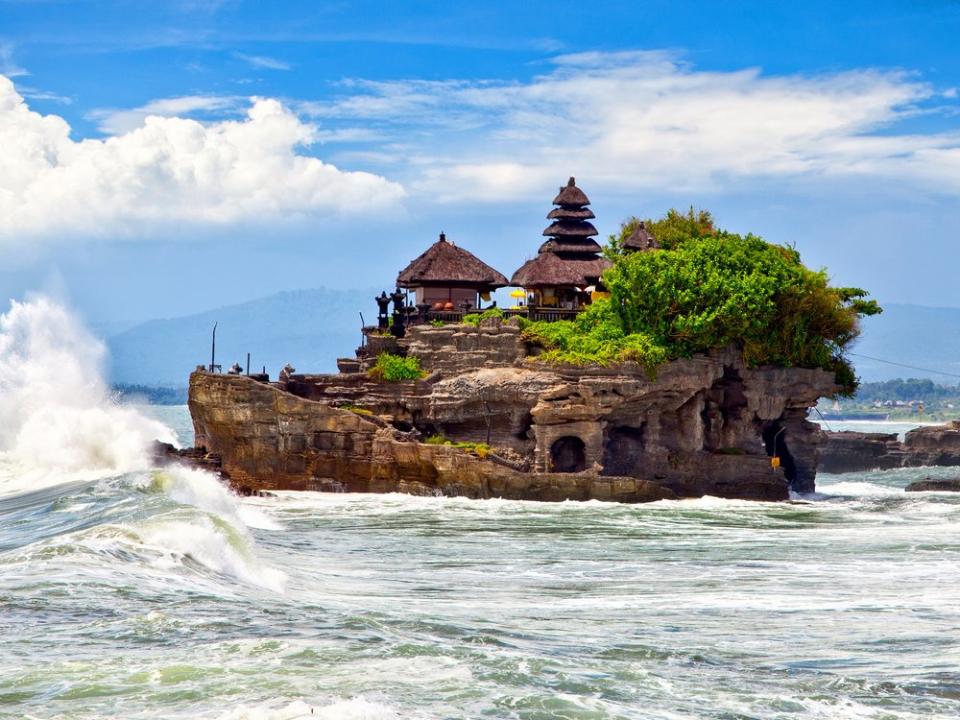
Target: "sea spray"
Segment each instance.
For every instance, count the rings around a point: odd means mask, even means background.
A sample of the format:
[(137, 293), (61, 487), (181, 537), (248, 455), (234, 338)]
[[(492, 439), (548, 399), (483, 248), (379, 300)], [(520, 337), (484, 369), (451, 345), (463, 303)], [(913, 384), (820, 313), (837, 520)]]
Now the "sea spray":
[(0, 495), (86, 477), (103, 476), (146, 469), (149, 465), (148, 444), (155, 439), (175, 443), (175, 435), (168, 427), (112, 400), (102, 374), (106, 348), (67, 310), (46, 297), (38, 297), (26, 302), (13, 301), (9, 310), (0, 317), (0, 462), (17, 468), (17, 483), (8, 478), (0, 488)]
[[(50, 543), (38, 538), (47, 556), (53, 543), (59, 543), (62, 551), (85, 548), (95, 553), (130, 559), (133, 563), (187, 565), (280, 591), (286, 576), (263, 566), (257, 559), (249, 526), (274, 530), (278, 525), (254, 508), (245, 508), (211, 473), (175, 465), (161, 469), (153, 469), (149, 444), (156, 439), (174, 443), (176, 435), (169, 427), (113, 400), (102, 375), (106, 349), (66, 308), (40, 296), (27, 302), (12, 302), (10, 311), (0, 316), (0, 498), (7, 497), (17, 506), (16, 496), (36, 498), (38, 508), (49, 502), (49, 512), (65, 515), (65, 509), (78, 502), (77, 493), (90, 491), (90, 485), (79, 481), (98, 480), (102, 485), (93, 497), (119, 497), (133, 489), (166, 497), (164, 502), (143, 505), (138, 514), (119, 523), (105, 522), (91, 526), (82, 519), (74, 533), (65, 532), (71, 523), (59, 522), (60, 537)], [(44, 487), (62, 496), (37, 494)]]

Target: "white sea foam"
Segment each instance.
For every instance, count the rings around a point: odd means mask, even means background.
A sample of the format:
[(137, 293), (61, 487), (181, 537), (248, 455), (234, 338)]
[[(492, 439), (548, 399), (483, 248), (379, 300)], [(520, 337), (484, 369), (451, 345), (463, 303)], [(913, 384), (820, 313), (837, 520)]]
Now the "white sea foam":
[(280, 707), (265, 705), (251, 706), (245, 705), (231, 710), (220, 716), (218, 720), (299, 720), (308, 718), (312, 720), (395, 720), (401, 716), (393, 709), (385, 705), (360, 698), (335, 701), (326, 705), (310, 705), (302, 701), (296, 701)]
[(279, 524), (259, 509), (250, 505), (244, 505), (236, 495), (230, 492), (208, 471), (176, 465), (172, 465), (152, 474), (151, 486), (164, 492), (177, 502), (204, 510), (232, 520), (234, 524), (261, 529), (276, 530), (282, 528)]
[(174, 465), (151, 473), (149, 489), (165, 493), (174, 501), (201, 511), (179, 519), (163, 514), (139, 528), (140, 539), (147, 544), (171, 553), (176, 557), (188, 557), (217, 573), (230, 575), (281, 593), (284, 588), (287, 575), (262, 564), (254, 552), (254, 542), (248, 530), (249, 526), (265, 529), (279, 529), (279, 525), (257, 509), (243, 507), (238, 497), (232, 494), (209, 472)]
[(175, 443), (175, 435), (169, 428), (113, 401), (101, 374), (106, 349), (68, 310), (46, 298), (39, 297), (27, 302), (12, 302), (9, 310), (0, 317), (0, 494), (21, 492), (42, 486), (145, 469), (149, 463), (148, 443), (155, 439)]

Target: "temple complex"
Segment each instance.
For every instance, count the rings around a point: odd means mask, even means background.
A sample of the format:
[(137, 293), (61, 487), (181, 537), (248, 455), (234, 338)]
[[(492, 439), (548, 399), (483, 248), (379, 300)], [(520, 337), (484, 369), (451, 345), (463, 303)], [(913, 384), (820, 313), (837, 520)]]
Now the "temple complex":
[(591, 294), (597, 291), (602, 273), (613, 264), (601, 256), (601, 246), (592, 238), (599, 233), (589, 220), (596, 216), (588, 207), (591, 201), (577, 185), (572, 176), (553, 201), (554, 208), (546, 217), (554, 222), (542, 232), (549, 239), (540, 246), (537, 256), (523, 264), (511, 277), (511, 284), (532, 291), (533, 305), (575, 312), (591, 302)]
[[(837, 392), (835, 373), (820, 369), (751, 366), (735, 345), (661, 364), (652, 378), (646, 367), (631, 361), (580, 365), (545, 361), (545, 344), (525, 334), (525, 320), (552, 321), (572, 318), (604, 291), (601, 278), (611, 262), (602, 256), (587, 197), (571, 177), (556, 197), (538, 254), (514, 273), (512, 281), (442, 235), (398, 275), (396, 290), (379, 295), (377, 325), (363, 327), (363, 340), (354, 357), (339, 358), (337, 374), (307, 374), (285, 366), (275, 383), (265, 374), (217, 373), (213, 359), (191, 375), (189, 400), (199, 457), (214, 458), (234, 486), (247, 491), (292, 489), (414, 493), (543, 500), (612, 500), (636, 502), (705, 495), (784, 501), (791, 490), (812, 493), (822, 432), (805, 417), (820, 397)], [(525, 302), (498, 312), (475, 314), (494, 290), (512, 284)], [(623, 241), (623, 252), (656, 251), (657, 241), (642, 222)]]
[[(376, 300), (379, 307), (378, 324), (371, 332), (390, 331), (395, 337), (402, 337), (409, 326), (434, 322), (459, 322), (467, 314), (495, 306), (490, 296), (495, 290), (508, 286), (520, 288), (512, 294), (521, 299), (517, 305), (501, 309), (505, 318), (518, 315), (539, 321), (570, 319), (605, 292), (602, 282), (602, 273), (613, 264), (602, 256), (601, 247), (594, 238), (599, 233), (590, 220), (595, 218), (589, 199), (572, 177), (553, 200), (554, 207), (546, 217), (553, 222), (542, 232), (548, 239), (541, 244), (536, 256), (522, 265), (508, 281), (504, 275), (469, 252), (450, 241), (441, 232), (439, 239), (398, 274), (395, 291), (388, 294), (385, 290)], [(659, 248), (658, 243), (642, 221), (624, 243), (624, 251), (631, 252)]]

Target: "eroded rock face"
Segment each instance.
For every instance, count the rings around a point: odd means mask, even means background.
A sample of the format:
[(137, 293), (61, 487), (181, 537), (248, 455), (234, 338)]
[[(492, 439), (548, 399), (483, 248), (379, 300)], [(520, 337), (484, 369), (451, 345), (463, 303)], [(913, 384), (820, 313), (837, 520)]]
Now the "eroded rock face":
[(541, 500), (594, 499), (642, 502), (675, 497), (673, 493), (654, 482), (635, 478), (598, 476), (595, 472), (574, 475), (522, 473), (490, 458), (482, 459), (455, 447), (422, 443), (365, 415), (297, 397), (270, 385), (241, 376), (216, 375), (198, 371), (191, 375), (189, 403), (195, 426), (197, 445), (220, 457), (222, 467), (235, 485), (262, 490), (278, 489), (460, 495), (475, 498), (497, 497)]
[(889, 469), (903, 466), (904, 451), (896, 433), (869, 433), (844, 431), (842, 432), (824, 432), (825, 439), (820, 458), (820, 470), (829, 473), (840, 473), (879, 469)]
[(944, 425), (921, 427), (907, 432), (902, 443), (894, 433), (827, 432), (821, 458), (821, 470), (832, 473), (838, 473), (907, 467), (940, 466), (960, 466), (960, 422), (955, 421)]
[[(294, 375), (278, 386), (198, 372), (191, 377), (190, 405), (199, 444), (219, 454), (230, 476), (257, 487), (319, 489), (340, 486), (348, 490), (438, 492), (537, 499), (580, 499), (595, 497), (633, 501), (662, 497), (711, 495), (769, 500), (786, 499), (789, 490), (813, 491), (821, 433), (806, 417), (807, 410), (819, 397), (836, 391), (832, 375), (820, 370), (746, 367), (739, 353), (730, 350), (665, 364), (653, 380), (634, 364), (600, 367), (555, 367), (538, 361), (515, 327), (494, 321), (480, 326), (414, 327), (397, 347), (420, 358), (428, 379), (403, 383), (379, 383), (361, 371), (329, 375)], [(510, 466), (445, 446), (424, 444), (405, 432), (491, 445), (499, 455), (515, 460)], [(780, 468), (772, 467), (770, 455), (780, 457)]]

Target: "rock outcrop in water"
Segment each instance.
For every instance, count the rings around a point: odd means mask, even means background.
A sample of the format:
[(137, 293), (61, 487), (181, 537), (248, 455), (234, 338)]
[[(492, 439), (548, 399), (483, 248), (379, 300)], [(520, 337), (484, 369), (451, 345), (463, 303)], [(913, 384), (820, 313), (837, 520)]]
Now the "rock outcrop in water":
[(907, 467), (940, 466), (960, 466), (960, 420), (943, 425), (921, 427), (907, 432), (902, 443), (896, 433), (826, 432), (820, 460), (820, 469), (825, 472), (838, 473)]
[(941, 479), (925, 478), (925, 479), (910, 483), (904, 490), (908, 492), (960, 492), (960, 478)]
[[(371, 357), (383, 349), (417, 356), (427, 374), (424, 380), (393, 383), (376, 381), (366, 371), (369, 362), (343, 361), (340, 375), (291, 375), (277, 384), (198, 370), (191, 376), (189, 401), (198, 445), (217, 455), (234, 483), (257, 489), (340, 489), (348, 491), (430, 493), (545, 500), (596, 499), (636, 502), (675, 497), (717, 496), (769, 500), (786, 499), (790, 490), (813, 491), (821, 432), (805, 415), (818, 398), (836, 391), (832, 374), (821, 370), (748, 367), (733, 348), (662, 365), (655, 380), (632, 362), (604, 367), (555, 366), (539, 362), (515, 325), (495, 318), (480, 324), (412, 328), (405, 339), (371, 335)], [(480, 445), (477, 449), (422, 442), (431, 436)], [(776, 453), (781, 467), (770, 463)]]

